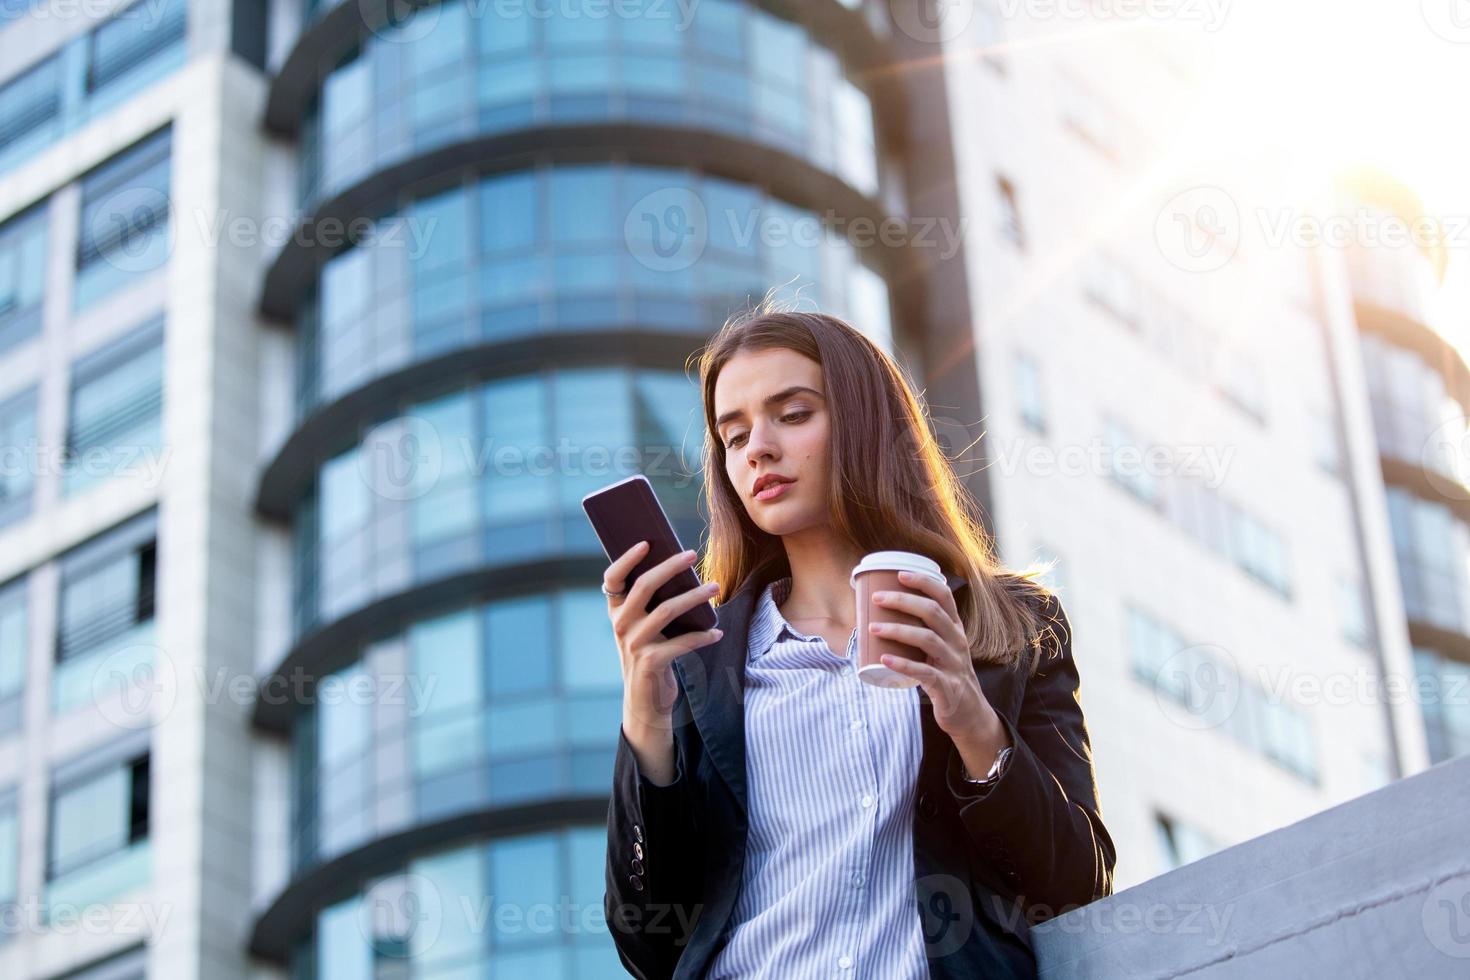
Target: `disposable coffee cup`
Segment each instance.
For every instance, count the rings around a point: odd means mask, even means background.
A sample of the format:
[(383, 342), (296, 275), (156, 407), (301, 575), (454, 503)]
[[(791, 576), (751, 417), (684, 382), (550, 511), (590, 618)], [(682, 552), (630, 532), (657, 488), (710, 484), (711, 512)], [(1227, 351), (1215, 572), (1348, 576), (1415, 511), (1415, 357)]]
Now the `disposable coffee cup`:
[(873, 623), (893, 623), (924, 626), (925, 622), (917, 617), (873, 602), (873, 594), (882, 591), (906, 592), (928, 596), (917, 588), (911, 588), (899, 582), (899, 572), (905, 571), (928, 576), (941, 583), (947, 582), (938, 564), (924, 555), (902, 551), (879, 551), (866, 554), (851, 572), (850, 583), (855, 591), (856, 611), (858, 677), (866, 683), (885, 688), (902, 688), (918, 686), (918, 680), (893, 670), (881, 663), (884, 654), (922, 663), (927, 661), (926, 655), (917, 647), (873, 634), (868, 627)]

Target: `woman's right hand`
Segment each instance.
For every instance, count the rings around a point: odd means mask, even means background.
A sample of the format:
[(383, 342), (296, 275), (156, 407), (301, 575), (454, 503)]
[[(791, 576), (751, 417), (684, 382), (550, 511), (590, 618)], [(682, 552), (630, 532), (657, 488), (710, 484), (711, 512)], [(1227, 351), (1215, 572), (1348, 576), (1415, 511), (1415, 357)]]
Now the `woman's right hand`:
[(625, 730), (632, 736), (635, 732), (672, 732), (672, 711), (677, 698), (677, 684), (671, 664), (676, 657), (719, 640), (722, 632), (719, 628), (688, 633), (667, 640), (660, 631), (682, 613), (710, 599), (719, 591), (708, 582), (672, 597), (647, 610), (655, 591), (698, 558), (691, 550), (670, 557), (639, 575), (629, 590), (625, 582), (648, 549), (647, 540), (633, 546), (611, 563), (604, 574), (603, 583), (606, 592), (628, 592), (623, 596), (608, 596), (608, 609), (621, 660), (624, 683), (623, 713)]

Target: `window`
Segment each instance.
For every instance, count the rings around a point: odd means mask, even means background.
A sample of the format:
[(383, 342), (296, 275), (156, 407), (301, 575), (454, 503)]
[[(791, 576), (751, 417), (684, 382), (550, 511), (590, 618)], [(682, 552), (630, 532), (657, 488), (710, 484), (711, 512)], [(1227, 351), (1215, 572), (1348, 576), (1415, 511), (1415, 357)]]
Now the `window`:
[(148, 875), (148, 844), (150, 824), (148, 731), (135, 731), (127, 737), (58, 768), (53, 776), (46, 860), (47, 898), (51, 907), (67, 904), (85, 905), (107, 901), (144, 884)]
[(1006, 62), (1002, 53), (1006, 40), (1002, 12), (992, 0), (978, 0), (972, 6), (974, 17), (974, 47), (982, 53), (984, 62), (997, 73), (1003, 75), (1007, 72)]
[(1239, 507), (1231, 504), (1232, 532), (1231, 556), (1240, 568), (1283, 595), (1290, 595), (1290, 586), (1284, 545), (1279, 535)]
[(147, 948), (139, 946), (109, 957), (102, 961), (90, 965), (56, 980), (146, 980)]
[(1087, 296), (1111, 313), (1131, 329), (1138, 330), (1142, 320), (1142, 307), (1140, 286), (1134, 274), (1115, 257), (1107, 253), (1095, 253), (1082, 262), (1082, 273), (1084, 277), (1084, 290)]
[(26, 156), (55, 139), (61, 131), (62, 112), (61, 57), (51, 57), (0, 87), (0, 169), (13, 165)]
[(1196, 828), (1159, 812), (1155, 812), (1155, 827), (1163, 870), (1172, 870), (1216, 852), (1220, 847), (1213, 839)]
[(12, 788), (0, 792), (0, 906), (9, 908), (18, 896), (19, 823), (18, 792)]
[(1127, 490), (1140, 501), (1157, 510), (1163, 505), (1159, 481), (1148, 469), (1146, 447), (1138, 445), (1127, 430), (1115, 420), (1107, 419), (1104, 423), (1104, 441), (1109, 450), (1108, 461), (1108, 472), (1113, 481)]
[[(110, 682), (125, 683), (151, 665), (155, 606), (156, 560), (156, 511), (151, 511), (62, 557), (53, 691), (54, 709), (59, 713), (103, 694)], [(98, 666), (105, 660), (110, 668), (105, 677), (98, 673)]]
[(36, 391), (32, 388), (0, 404), (0, 500), (0, 529), (23, 518), (31, 512), (37, 460)]
[(1025, 238), (1014, 184), (1006, 177), (997, 175), (996, 182), (998, 199), (1001, 212), (1000, 229), (1002, 236), (1019, 248), (1025, 248)]
[(39, 333), (40, 329), (46, 277), (47, 225), (47, 207), (42, 203), (0, 225), (0, 353)]
[(180, 60), (186, 31), (185, 16), (186, 0), (164, 0), (161, 11), (155, 3), (136, 3), (97, 28), (90, 37), (86, 84), (88, 95), (94, 95), (111, 87), (123, 88), (130, 75), (145, 76), (149, 82), (163, 69), (170, 68)]
[(1041, 389), (1040, 370), (1037, 359), (1027, 352), (1017, 351), (1014, 357), (1016, 395), (1021, 417), (1027, 427), (1040, 434), (1046, 433), (1045, 407)]
[(1368, 611), (1368, 603), (1363, 584), (1358, 578), (1340, 575), (1336, 580), (1337, 594), (1343, 637), (1355, 646), (1364, 649), (1371, 649), (1373, 643)]
[(19, 579), (0, 588), (0, 735), (18, 730), (22, 722), (23, 694), (29, 649), (29, 622), (27, 600), (27, 583), (25, 579)]
[(80, 309), (137, 278), (161, 268), (167, 260), (169, 248), (170, 131), (164, 130), (115, 158), (83, 178), (81, 216), (76, 257), (75, 308)]
[(1399, 486), (1386, 487), (1390, 524), (1407, 615), (1411, 619), (1461, 633), (1470, 632), (1470, 609), (1466, 600), (1470, 563), (1470, 528), (1445, 504), (1425, 500)]
[(1219, 379), (1218, 388), (1228, 399), (1258, 422), (1264, 423), (1267, 417), (1265, 382), (1262, 366), (1252, 353), (1236, 349), (1228, 352), (1224, 360), (1223, 377)]
[(1121, 120), (1114, 111), (1093, 89), (1095, 79), (1082, 80), (1067, 72), (1059, 72), (1056, 77), (1056, 94), (1063, 122), (1077, 135), (1107, 158), (1115, 162), (1121, 161), (1120, 145), (1124, 143)]
[(110, 477), (153, 473), (148, 464), (156, 461), (162, 445), (163, 355), (162, 347), (164, 322), (161, 316), (77, 361), (74, 366), (66, 438), (63, 492), (69, 495)]
[(1184, 712), (1171, 719), (1186, 730), (1215, 730), (1309, 782), (1316, 782), (1318, 776), (1315, 740), (1310, 719), (1298, 706), (1277, 699), (1241, 676), (1229, 655), (1219, 649), (1192, 642), (1142, 608), (1130, 603), (1125, 608), (1126, 636), (1133, 676)]
[(1322, 471), (1333, 477), (1340, 479), (1345, 476), (1345, 466), (1340, 433), (1335, 410), (1318, 405), (1312, 405), (1307, 408), (1313, 459)]
[(1470, 753), (1470, 665), (1448, 658), (1429, 648), (1415, 647), (1412, 652), (1417, 681), (1416, 690), (1424, 691), (1422, 708), (1431, 765)]

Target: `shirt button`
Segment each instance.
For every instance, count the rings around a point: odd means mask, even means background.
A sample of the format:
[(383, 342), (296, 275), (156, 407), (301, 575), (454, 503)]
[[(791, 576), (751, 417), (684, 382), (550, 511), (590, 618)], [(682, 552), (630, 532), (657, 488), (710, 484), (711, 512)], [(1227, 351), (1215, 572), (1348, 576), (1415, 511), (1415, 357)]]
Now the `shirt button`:
[(852, 958), (847, 955), (842, 955), (838, 961), (840, 968), (847, 969), (851, 967), (852, 963)]
[(861, 799), (861, 807), (868, 808), (873, 805), (873, 796), (865, 794)]
[(864, 724), (861, 720), (854, 720), (850, 722), (850, 729), (855, 731), (863, 728)]
[(864, 878), (862, 872), (858, 871), (853, 873), (851, 877), (852, 883), (855, 886), (862, 886)]

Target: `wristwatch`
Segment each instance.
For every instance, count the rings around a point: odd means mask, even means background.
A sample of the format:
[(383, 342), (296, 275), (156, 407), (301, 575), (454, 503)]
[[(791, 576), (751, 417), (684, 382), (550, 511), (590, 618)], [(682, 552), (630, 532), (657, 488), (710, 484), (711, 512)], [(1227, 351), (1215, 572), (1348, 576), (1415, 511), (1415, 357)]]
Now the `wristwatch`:
[(961, 767), (962, 776), (967, 783), (980, 786), (988, 786), (996, 782), (999, 778), (1009, 757), (1013, 750), (1014, 746), (1010, 744), (1001, 750), (984, 778), (979, 779), (970, 777), (962, 762)]

